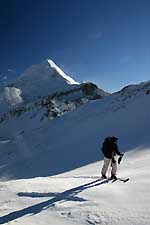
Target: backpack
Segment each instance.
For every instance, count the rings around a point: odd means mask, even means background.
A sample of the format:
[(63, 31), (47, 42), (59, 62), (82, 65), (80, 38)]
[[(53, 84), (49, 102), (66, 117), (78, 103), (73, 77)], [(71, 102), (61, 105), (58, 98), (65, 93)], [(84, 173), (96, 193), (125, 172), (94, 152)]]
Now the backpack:
[(109, 136), (107, 136), (104, 140), (102, 147), (102, 151), (104, 155), (107, 150), (109, 145), (110, 145), (111, 137)]

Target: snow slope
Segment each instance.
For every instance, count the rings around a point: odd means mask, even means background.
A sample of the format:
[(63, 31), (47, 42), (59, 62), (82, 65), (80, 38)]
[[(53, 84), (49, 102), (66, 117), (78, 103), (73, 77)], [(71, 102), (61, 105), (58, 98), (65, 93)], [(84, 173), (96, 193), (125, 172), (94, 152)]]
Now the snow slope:
[[(149, 171), (150, 169), (150, 141), (149, 136), (150, 118), (149, 114), (150, 108), (150, 82), (145, 82), (138, 85), (125, 88), (119, 92), (112, 95), (96, 101), (90, 102), (75, 110), (51, 121), (45, 120), (40, 122), (40, 115), (30, 118), (28, 112), (19, 118), (15, 118), (0, 124), (0, 145), (1, 149), (0, 154), (0, 196), (0, 224), (4, 224), (8, 222), (11, 224), (37, 224), (44, 225), (49, 223), (59, 225), (75, 224), (130, 225), (146, 225), (150, 224), (150, 197), (149, 193), (150, 179)], [(102, 157), (100, 148), (103, 140), (106, 135), (115, 135), (119, 137), (119, 147), (121, 151), (126, 153), (118, 172), (119, 177), (130, 177), (130, 181), (125, 184), (118, 181), (114, 183), (105, 183), (99, 179), (102, 162)]]
[[(2, 167), (0, 169), (0, 176), (6, 179), (30, 178), (40, 176), (46, 176), (59, 174), (66, 171), (95, 162), (102, 158), (100, 151), (100, 146), (105, 136), (110, 135), (115, 135), (119, 137), (120, 142), (120, 147), (122, 151), (128, 151), (137, 147), (149, 145), (149, 132), (148, 132), (150, 124), (149, 114), (150, 106), (150, 94), (147, 94), (150, 88), (150, 82), (141, 85), (139, 90), (133, 92), (133, 94), (123, 91), (117, 93), (99, 100), (86, 104), (75, 110), (51, 121), (47, 120), (41, 121), (41, 111), (30, 114), (30, 112), (26, 112), (22, 117), (16, 117), (0, 124), (1, 137), (0, 141), (8, 141), (5, 145), (1, 144), (0, 158)], [(40, 167), (39, 164), (39, 158), (40, 160)]]
[(96, 225), (149, 225), (150, 221), (150, 197), (149, 193), (150, 179), (150, 173), (149, 175), (150, 166), (149, 162), (150, 158), (150, 150), (141, 148), (137, 151), (135, 150), (126, 154), (122, 163), (119, 169), (120, 176), (125, 177), (130, 176), (130, 181), (125, 184), (119, 181), (112, 183), (107, 183), (99, 179), (99, 172), (102, 165), (102, 161), (82, 167), (78, 169), (57, 176), (49, 177), (39, 177), (31, 179), (0, 182), (0, 224), (12, 224), (27, 225), (25, 224), (40, 225), (52, 224), (61, 225), (87, 225), (91, 224)]

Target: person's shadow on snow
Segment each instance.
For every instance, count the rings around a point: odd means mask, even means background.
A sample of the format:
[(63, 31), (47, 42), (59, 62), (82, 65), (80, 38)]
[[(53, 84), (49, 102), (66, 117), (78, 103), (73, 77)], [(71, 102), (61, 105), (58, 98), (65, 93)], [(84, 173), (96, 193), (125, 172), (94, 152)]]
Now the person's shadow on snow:
[(62, 203), (68, 201), (78, 201), (82, 202), (87, 201), (86, 199), (76, 196), (79, 193), (85, 190), (86, 189), (96, 186), (101, 185), (108, 182), (109, 181), (105, 180), (97, 179), (97, 180), (68, 190), (61, 193), (42, 193), (32, 192), (30, 193), (26, 192), (22, 192), (18, 193), (18, 196), (27, 197), (33, 197), (31, 198), (40, 197), (53, 197), (53, 198), (48, 200), (29, 207), (16, 211), (15, 211), (4, 216), (0, 217), (0, 224), (5, 224), (3, 223), (9, 222), (24, 216), (28, 214), (37, 214), (46, 209), (55, 206), (55, 203)]

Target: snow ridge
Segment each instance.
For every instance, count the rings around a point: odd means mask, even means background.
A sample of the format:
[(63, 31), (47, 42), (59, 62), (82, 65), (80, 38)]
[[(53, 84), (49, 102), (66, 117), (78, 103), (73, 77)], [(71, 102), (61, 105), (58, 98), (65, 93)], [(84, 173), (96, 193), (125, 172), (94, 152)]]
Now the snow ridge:
[(79, 84), (79, 82), (77, 82), (72, 78), (64, 73), (52, 60), (47, 59), (47, 61), (50, 65), (51, 67), (55, 69), (58, 73), (59, 74), (66, 80), (68, 84)]

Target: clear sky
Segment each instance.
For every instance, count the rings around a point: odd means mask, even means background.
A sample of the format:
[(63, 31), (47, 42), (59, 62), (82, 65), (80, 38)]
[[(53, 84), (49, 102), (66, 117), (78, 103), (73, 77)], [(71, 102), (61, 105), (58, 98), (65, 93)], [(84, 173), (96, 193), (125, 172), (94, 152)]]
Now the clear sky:
[(94, 82), (107, 91), (114, 92), (129, 84), (150, 80), (150, 0), (0, 0), (0, 72), (15, 70), (19, 73), (31, 65), (40, 63), (47, 58), (54, 60), (63, 70), (79, 82), (84, 81), (90, 81)]

